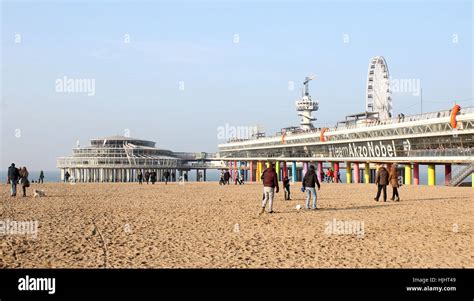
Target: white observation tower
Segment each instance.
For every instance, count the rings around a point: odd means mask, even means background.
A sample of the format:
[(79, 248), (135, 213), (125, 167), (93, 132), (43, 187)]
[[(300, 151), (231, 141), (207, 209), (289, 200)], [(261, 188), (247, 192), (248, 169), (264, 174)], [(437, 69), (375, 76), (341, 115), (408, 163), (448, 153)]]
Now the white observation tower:
[(313, 80), (316, 77), (314, 76), (306, 77), (303, 83), (304, 87), (303, 92), (302, 99), (296, 101), (296, 105), (298, 116), (301, 116), (301, 128), (306, 131), (313, 129), (313, 124), (311, 123), (317, 119), (312, 116), (312, 112), (317, 111), (319, 107), (317, 100), (313, 101), (309, 93), (309, 81)]

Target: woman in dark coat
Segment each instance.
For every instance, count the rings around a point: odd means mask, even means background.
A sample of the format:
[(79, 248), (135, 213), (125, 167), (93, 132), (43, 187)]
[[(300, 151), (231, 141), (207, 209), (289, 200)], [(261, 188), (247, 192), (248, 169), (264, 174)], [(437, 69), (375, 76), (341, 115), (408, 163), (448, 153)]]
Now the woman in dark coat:
[(23, 193), (23, 197), (26, 197), (26, 188), (30, 186), (30, 184), (28, 178), (29, 174), (26, 167), (22, 167), (19, 173), (20, 173), (20, 183), (22, 187)]
[[(399, 186), (398, 178), (398, 174), (396, 164), (392, 164), (389, 176), (389, 182), (392, 187), (393, 191), (391, 200), (394, 201), (400, 201), (398, 190)], [(396, 200), (395, 198), (396, 196)]]

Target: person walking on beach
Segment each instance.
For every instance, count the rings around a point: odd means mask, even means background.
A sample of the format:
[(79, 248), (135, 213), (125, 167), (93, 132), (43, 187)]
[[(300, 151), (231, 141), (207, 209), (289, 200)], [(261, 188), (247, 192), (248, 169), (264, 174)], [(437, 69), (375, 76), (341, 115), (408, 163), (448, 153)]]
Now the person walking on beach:
[(147, 171), (145, 173), (145, 180), (148, 185), (150, 178), (150, 173), (151, 172)]
[(225, 184), (230, 185), (230, 174), (228, 170), (226, 170), (224, 174), (224, 186)]
[(284, 192), (285, 196), (284, 197), (285, 200), (291, 200), (290, 195), (290, 181), (288, 177), (289, 176), (285, 176), (283, 180)]
[(224, 172), (225, 171), (221, 170), (220, 175), (219, 185), (225, 185), (224, 176)]
[[(392, 187), (393, 191), (392, 192), (392, 196), (391, 200), (394, 201), (400, 201), (398, 190), (399, 186), (398, 177), (397, 167), (396, 164), (392, 164), (389, 176), (389, 182)], [(396, 196), (396, 200), (395, 198)]]
[(184, 174), (184, 181), (187, 182), (188, 182), (188, 175), (186, 171)]
[(23, 193), (23, 197), (26, 197), (26, 188), (30, 186), (30, 184), (28, 178), (29, 174), (26, 167), (22, 167), (19, 173), (20, 175), (20, 182), (22, 186)]
[(165, 171), (164, 176), (165, 180), (165, 184), (166, 186), (169, 180), (170, 175), (169, 171)]
[(268, 201), (269, 207), (268, 213), (273, 213), (273, 204), (274, 192), (279, 193), (279, 186), (278, 181), (277, 174), (275, 170), (275, 165), (272, 163), (269, 168), (264, 171), (261, 178), (263, 182), (264, 188), (264, 198), (262, 202), (262, 211), (259, 213), (261, 214), (265, 213), (264, 212)]
[(157, 178), (157, 174), (156, 171), (152, 171), (149, 176), (150, 178), (151, 183), (154, 184), (155, 184)]
[(43, 183), (44, 175), (43, 169), (42, 171), (41, 169), (39, 176), (38, 184), (39, 183)]
[(381, 165), (377, 171), (376, 175), (375, 184), (376, 184), (378, 188), (376, 197), (373, 199), (378, 202), (381, 194), (382, 189), (383, 190), (383, 194), (384, 202), (388, 201), (387, 200), (387, 193), (386, 188), (389, 182), (389, 174), (387, 170), (384, 165)]
[(328, 183), (332, 183), (333, 181), (333, 171), (330, 167), (327, 172), (327, 177)]
[(244, 184), (243, 180), (243, 176), (241, 172), (239, 172), (236, 178), (236, 183), (238, 183), (240, 185)]
[(137, 177), (139, 184), (140, 185), (142, 184), (143, 180), (143, 175), (141, 170), (138, 170)]
[(10, 182), (11, 188), (11, 197), (15, 197), (17, 192), (17, 185), (19, 177), (19, 170), (16, 168), (14, 163), (12, 163), (10, 167), (8, 169), (8, 178)]
[(68, 171), (67, 170), (64, 176), (65, 181), (66, 183), (69, 182), (70, 175)]
[(306, 201), (306, 209), (310, 209), (310, 199), (312, 194), (313, 200), (313, 204), (312, 208), (313, 210), (317, 210), (317, 195), (315, 187), (318, 186), (318, 190), (320, 190), (320, 185), (319, 181), (315, 172), (315, 166), (311, 165), (308, 172), (307, 172), (303, 178), (302, 183), (303, 187), (307, 194)]

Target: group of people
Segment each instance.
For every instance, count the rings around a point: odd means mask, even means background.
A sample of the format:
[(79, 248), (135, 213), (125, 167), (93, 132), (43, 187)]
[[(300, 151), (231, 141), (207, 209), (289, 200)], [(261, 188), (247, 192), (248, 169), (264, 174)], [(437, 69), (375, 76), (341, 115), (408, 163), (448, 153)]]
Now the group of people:
[[(268, 213), (274, 213), (273, 208), (273, 201), (275, 193), (279, 193), (278, 175), (275, 170), (275, 166), (272, 162), (269, 167), (263, 171), (261, 178), (264, 187), (263, 192), (262, 208), (260, 214), (263, 214), (268, 203)], [(306, 192), (306, 209), (310, 209), (317, 210), (317, 197), (316, 186), (319, 191), (320, 189), (320, 184), (314, 166), (310, 164), (309, 170), (305, 174), (302, 180), (302, 191)], [(284, 200), (291, 200), (290, 195), (290, 180), (286, 175), (283, 180), (283, 184), (285, 192)], [(311, 202), (310, 202), (312, 198), (312, 205), (310, 208)]]
[(7, 183), (11, 185), (11, 197), (16, 197), (17, 191), (17, 185), (20, 184), (22, 188), (23, 193), (23, 197), (26, 197), (26, 188), (30, 186), (30, 183), (28, 178), (29, 174), (29, 173), (26, 167), (24, 167), (16, 168), (14, 163), (12, 163), (10, 167), (8, 169), (7, 179)]
[[(139, 170), (137, 174), (137, 177), (139, 184), (143, 184), (144, 180), (148, 185), (150, 181), (154, 185), (156, 181), (157, 183), (157, 172), (155, 171), (147, 171), (143, 174), (141, 170)], [(163, 174), (163, 179), (166, 185), (172, 178), (174, 181), (175, 176), (175, 172), (171, 173), (169, 171), (165, 171)]]
[[(230, 180), (231, 176), (229, 171), (227, 170), (222, 170), (220, 174), (219, 185), (230, 185)], [(235, 181), (234, 181), (236, 186), (237, 184), (242, 185), (244, 184), (244, 179), (243, 170), (236, 174)]]
[(220, 174), (219, 186), (220, 185), (230, 185), (230, 178), (231, 176), (229, 171), (227, 170), (222, 170)]
[[(383, 192), (384, 203), (387, 201), (387, 186), (391, 184), (392, 190), (391, 201), (400, 201), (398, 189), (400, 186), (396, 164), (392, 164), (389, 171), (383, 164), (378, 168), (375, 179), (375, 183), (377, 186), (377, 193), (374, 200), (378, 202)], [(274, 194), (279, 192), (278, 176), (275, 170), (275, 164), (271, 163), (268, 168), (263, 171), (261, 178), (264, 187), (262, 201), (262, 209), (261, 214), (264, 213), (268, 203), (268, 212), (273, 214), (273, 204)], [(315, 171), (315, 167), (310, 165), (302, 180), (302, 186), (301, 190), (306, 193), (306, 209), (310, 209), (317, 210), (317, 197), (316, 186), (319, 191), (321, 186)], [(11, 196), (14, 197), (17, 193), (17, 184), (21, 185), (24, 198), (26, 195), (26, 188), (30, 187), (29, 173), (26, 167), (16, 168), (13, 162), (8, 169), (8, 176), (7, 181), (11, 186)], [(144, 179), (147, 185), (150, 181), (153, 185), (157, 180), (157, 175), (156, 171), (147, 171), (143, 174), (139, 169), (137, 176), (139, 184), (142, 184)], [(283, 185), (285, 193), (284, 200), (291, 200), (290, 195), (290, 180), (286, 175), (283, 179)], [(221, 185), (229, 185), (231, 176), (228, 170), (221, 172), (219, 183)], [(330, 167), (326, 173), (326, 178), (327, 182), (333, 182), (336, 176), (340, 183), (339, 172), (335, 173)], [(163, 176), (166, 185), (171, 176), (174, 180), (175, 175), (165, 170)], [(243, 184), (243, 175), (239, 172), (235, 179), (235, 184)], [(38, 183), (43, 183), (44, 177), (43, 171), (41, 171), (39, 176)], [(70, 177), (69, 172), (65, 172), (65, 181), (68, 182)], [(324, 180), (324, 171), (321, 175), (322, 182)], [(310, 203), (311, 197), (313, 202), (310, 208)], [(185, 174), (185, 182), (187, 179), (187, 174)]]
[(337, 172), (331, 168), (328, 168), (327, 172), (321, 171), (321, 179), (324, 183), (325, 180), (327, 183), (332, 183), (337, 182), (341, 183), (341, 181), (339, 169)]
[(377, 192), (376, 197), (373, 199), (378, 202), (383, 190), (383, 197), (385, 203), (387, 200), (387, 186), (390, 184), (392, 187), (392, 194), (391, 201), (400, 201), (398, 190), (401, 184), (399, 182), (398, 177), (398, 173), (396, 164), (392, 164), (389, 172), (385, 166), (386, 165), (381, 165), (377, 171), (376, 176), (375, 182), (377, 186)]
[[(384, 164), (378, 168), (376, 175), (375, 183), (377, 186), (377, 194), (374, 200), (378, 202), (382, 192), (385, 203), (387, 200), (387, 185), (391, 184), (393, 191), (391, 201), (400, 201), (398, 189), (400, 185), (398, 177), (398, 173), (396, 164), (392, 164), (389, 172)], [(278, 175), (275, 170), (275, 166), (272, 162), (268, 168), (263, 171), (261, 178), (264, 188), (263, 186), (262, 208), (260, 214), (264, 213), (268, 204), (268, 213), (273, 213), (273, 202), (275, 193), (279, 193)], [(321, 187), (314, 165), (310, 165), (302, 180), (302, 185), (301, 190), (306, 193), (306, 209), (318, 210), (317, 203), (317, 195), (316, 186), (319, 191)], [(291, 200), (290, 195), (290, 180), (286, 175), (283, 179), (283, 184), (285, 192), (284, 200)], [(333, 172), (332, 177), (339, 175), (334, 175), (334, 170)], [(328, 172), (332, 171), (330, 168)]]

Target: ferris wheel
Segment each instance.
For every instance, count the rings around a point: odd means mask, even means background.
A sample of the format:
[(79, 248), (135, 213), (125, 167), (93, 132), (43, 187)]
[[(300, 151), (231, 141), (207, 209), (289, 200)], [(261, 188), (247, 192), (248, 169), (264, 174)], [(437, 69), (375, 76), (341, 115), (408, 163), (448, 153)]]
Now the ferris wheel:
[(386, 119), (392, 117), (392, 104), (390, 88), (390, 79), (388, 67), (384, 57), (380, 56), (377, 56), (372, 58), (368, 68), (367, 88), (366, 97), (366, 112), (377, 112), (380, 119)]

